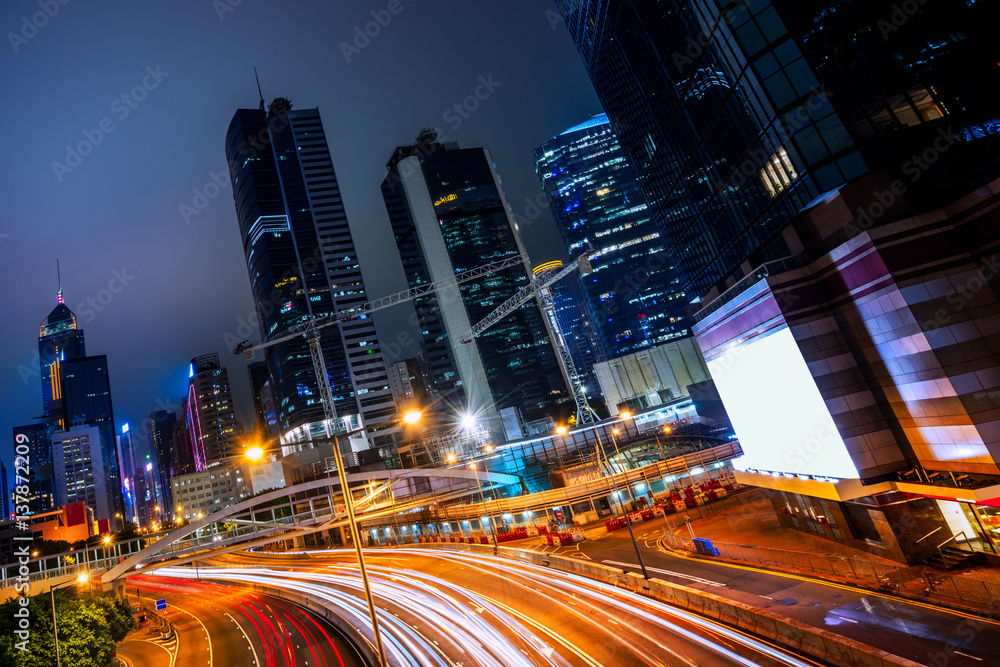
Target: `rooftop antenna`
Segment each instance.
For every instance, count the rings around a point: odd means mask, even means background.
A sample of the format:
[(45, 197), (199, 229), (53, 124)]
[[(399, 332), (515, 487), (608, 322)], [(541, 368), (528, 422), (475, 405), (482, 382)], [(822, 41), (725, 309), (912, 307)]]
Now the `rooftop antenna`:
[(64, 304), (63, 293), (61, 287), (61, 273), (59, 264), (59, 260), (57, 258), (57, 278), (58, 282), (57, 301), (58, 304)]
[(265, 107), (264, 99), (263, 97), (259, 80), (259, 76), (257, 72), (256, 67), (254, 67), (255, 77), (257, 84), (259, 94), (260, 102), (260, 109), (263, 114)]

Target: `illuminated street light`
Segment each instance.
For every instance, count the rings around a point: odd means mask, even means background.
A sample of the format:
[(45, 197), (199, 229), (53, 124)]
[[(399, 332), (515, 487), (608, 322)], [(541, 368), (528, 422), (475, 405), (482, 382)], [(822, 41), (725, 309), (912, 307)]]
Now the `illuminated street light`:
[(456, 458), (455, 454), (451, 453), (447, 455), (447, 461), (450, 463), (454, 463), (456, 459)]
[(488, 453), (492, 453), (493, 451), (493, 446), (488, 444), (485, 447), (486, 452)]
[(567, 426), (561, 425), (556, 428), (556, 433), (560, 435), (564, 435), (568, 430)]
[(471, 429), (475, 427), (477, 423), (473, 414), (466, 413), (461, 416), (461, 426), (467, 429)]
[(244, 454), (247, 459), (254, 461), (261, 459), (264, 455), (264, 451), (261, 447), (257, 446), (253, 446), (246, 450)]
[(404, 415), (403, 421), (408, 424), (413, 424), (417, 423), (420, 419), (423, 414), (419, 411), (415, 410), (411, 410)]
[(631, 418), (632, 416), (630, 412), (628, 411), (624, 411), (619, 414), (619, 418), (623, 420), (626, 420)]

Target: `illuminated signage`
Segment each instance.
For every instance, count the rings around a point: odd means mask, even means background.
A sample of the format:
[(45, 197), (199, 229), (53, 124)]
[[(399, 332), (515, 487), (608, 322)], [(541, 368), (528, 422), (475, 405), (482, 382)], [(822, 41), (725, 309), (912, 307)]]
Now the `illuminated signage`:
[(434, 202), (434, 206), (436, 207), (444, 203), (454, 201), (458, 198), (456, 194), (450, 194), (444, 196), (440, 198)]

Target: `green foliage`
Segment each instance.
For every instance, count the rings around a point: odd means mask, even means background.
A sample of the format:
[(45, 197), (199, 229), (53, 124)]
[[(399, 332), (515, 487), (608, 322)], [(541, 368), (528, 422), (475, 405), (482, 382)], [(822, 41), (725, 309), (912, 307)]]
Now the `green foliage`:
[[(104, 597), (80, 599), (61, 589), (56, 592), (56, 609), (59, 632), (59, 647), (62, 664), (77, 667), (108, 667), (116, 643), (122, 641), (135, 624), (131, 607), (125, 597), (114, 598)], [(17, 642), (21, 641), (14, 633), (18, 628), (18, 620), (14, 615), (21, 606), (16, 598), (0, 605), (0, 667), (52, 667), (55, 663), (55, 647), (52, 631), (52, 614), (49, 594), (40, 594), (29, 599), (30, 639), (24, 652), (18, 649)]]

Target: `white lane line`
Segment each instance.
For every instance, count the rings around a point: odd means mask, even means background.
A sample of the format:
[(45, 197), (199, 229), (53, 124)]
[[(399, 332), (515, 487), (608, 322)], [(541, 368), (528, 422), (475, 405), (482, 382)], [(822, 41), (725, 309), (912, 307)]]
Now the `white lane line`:
[[(646, 567), (647, 571), (651, 572), (655, 572), (704, 584), (709, 586), (718, 587), (726, 587), (725, 584), (690, 575), (651, 567)], [(639, 568), (639, 565), (635, 564), (609, 560), (601, 561), (606, 564), (617, 565), (623, 567)]]
[(761, 595), (759, 595), (759, 597), (770, 600), (773, 600), (773, 598), (769, 596)]
[(981, 658), (960, 652), (961, 651), (954, 650), (953, 652), (957, 655), (961, 655), (961, 656), (973, 659), (978, 661), (982, 661), (982, 658)]
[(247, 642), (253, 654), (254, 658), (254, 664), (259, 666), (260, 665), (257, 653), (248, 635), (242, 626), (232, 615), (227, 612), (225, 615), (229, 617), (237, 626), (243, 635)]
[(213, 651), (211, 638), (206, 626), (197, 616), (190, 612), (181, 608), (177, 605), (173, 605), (176, 609), (193, 617), (201, 626), (204, 631), (205, 631), (208, 642), (209, 659), (208, 663), (211, 667), (213, 663)]

